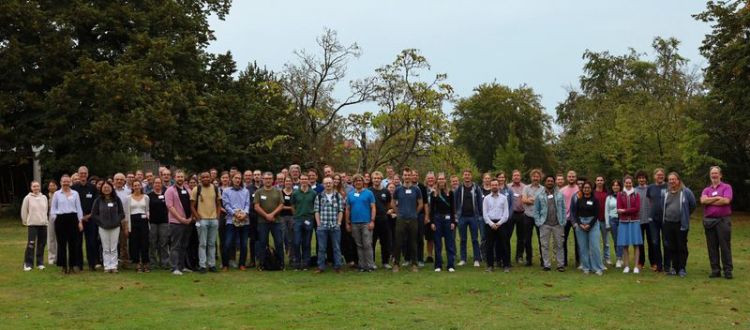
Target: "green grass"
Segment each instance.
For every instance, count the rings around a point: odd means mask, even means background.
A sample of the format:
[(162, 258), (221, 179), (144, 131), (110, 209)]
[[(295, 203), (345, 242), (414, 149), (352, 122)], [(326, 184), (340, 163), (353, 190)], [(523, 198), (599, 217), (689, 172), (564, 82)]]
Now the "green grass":
[(62, 275), (53, 267), (40, 271), (22, 272), (25, 230), (17, 219), (0, 219), (0, 328), (218, 328), (399, 328), (538, 328), (666, 329), (679, 328), (711, 329), (750, 328), (750, 282), (747, 277), (748, 255), (750, 251), (750, 215), (734, 217), (733, 248), (735, 271), (735, 280), (708, 279), (709, 268), (703, 231), (697, 216), (693, 220), (689, 241), (688, 277), (683, 279), (656, 274), (648, 270), (637, 276), (612, 269), (603, 276), (586, 276), (570, 269), (566, 273), (543, 272), (537, 267), (514, 267), (511, 273), (483, 273), (484, 268), (460, 267), (456, 273), (435, 273), (426, 269), (416, 274), (405, 272), (396, 274), (379, 270), (371, 275), (352, 272), (315, 275), (310, 272), (234, 272), (207, 275), (191, 274), (176, 278), (163, 270), (141, 275), (129, 270), (115, 275), (85, 272), (74, 275)]

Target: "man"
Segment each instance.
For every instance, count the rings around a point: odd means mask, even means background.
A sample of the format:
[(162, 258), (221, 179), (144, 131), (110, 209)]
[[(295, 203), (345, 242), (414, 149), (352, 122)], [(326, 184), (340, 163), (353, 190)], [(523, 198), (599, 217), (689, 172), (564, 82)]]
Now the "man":
[(375, 218), (375, 223), (372, 242), (373, 255), (375, 255), (375, 248), (378, 241), (380, 241), (382, 266), (387, 269), (391, 269), (390, 261), (392, 246), (392, 235), (390, 226), (388, 222), (388, 214), (391, 204), (392, 197), (389, 191), (382, 187), (382, 173), (378, 171), (374, 171), (371, 176), (373, 185), (369, 188), (375, 198), (376, 213)]
[(273, 175), (270, 171), (263, 174), (263, 187), (255, 192), (254, 201), (253, 199), (254, 208), (258, 216), (258, 233), (259, 249), (257, 249), (257, 267), (259, 271), (263, 270), (265, 259), (266, 261), (266, 248), (268, 244), (268, 238), (269, 232), (273, 237), (275, 249), (274, 254), (280, 265), (282, 270), (284, 269), (284, 245), (281, 224), (278, 220), (278, 216), (283, 207), (283, 198), (281, 192), (273, 187)]
[(654, 253), (654, 260), (656, 264), (657, 272), (665, 271), (669, 272), (671, 265), (671, 259), (668, 250), (668, 242), (663, 232), (664, 228), (663, 219), (663, 212), (664, 196), (662, 193), (666, 191), (667, 185), (665, 181), (665, 169), (658, 168), (653, 171), (654, 182), (648, 186), (646, 195), (650, 209), (650, 218), (651, 244), (653, 244), (652, 252)]
[(563, 188), (566, 184), (565, 176), (561, 173), (558, 173), (555, 178), (555, 183), (556, 185), (558, 190)]
[[(595, 177), (595, 188), (593, 194), (598, 206), (597, 215), (596, 219), (599, 225), (603, 243), (603, 255), (606, 266), (612, 264), (610, 256), (610, 247), (608, 237), (609, 230), (606, 226), (605, 214), (606, 200), (608, 194), (605, 185), (605, 179), (602, 175)], [(644, 199), (641, 198), (642, 204)], [(614, 242), (615, 246), (616, 242)]]
[[(257, 262), (256, 258), (259, 250), (260, 250), (260, 245), (258, 241), (258, 223), (259, 217), (253, 206), (251, 206), (247, 215), (249, 219), (248, 240), (250, 253), (249, 254), (250, 262), (249, 267), (254, 268), (257, 266)], [(254, 171), (250, 170), (246, 170), (243, 174), (243, 181), (245, 189), (247, 189), (250, 199), (249, 203), (252, 205), (254, 200), (256, 191), (262, 186), (257, 186), (256, 175), (257, 172), (257, 178), (262, 181), (262, 176), (259, 170)], [(234, 262), (234, 249), (229, 249), (230, 254), (230, 264)], [(239, 244), (239, 240), (235, 243)], [(265, 247), (263, 249), (265, 252)]]
[(169, 187), (173, 185), (173, 181), (171, 177), (171, 172), (170, 170), (166, 168), (162, 168), (159, 173), (162, 180), (162, 184), (165, 190)]
[[(122, 263), (121, 268), (125, 269), (130, 261), (128, 245), (128, 219), (124, 219), (121, 224), (118, 243), (119, 257)], [(121, 173), (116, 173), (113, 178), (114, 182), (115, 193), (120, 200), (123, 206), (127, 205), (128, 198), (132, 192), (126, 185), (126, 176)]]
[(130, 190), (132, 191), (132, 183), (135, 179), (135, 176), (133, 172), (127, 172), (126, 177), (126, 182), (125, 186)]
[[(570, 169), (567, 174), (567, 185), (560, 189), (560, 191), (563, 195), (565, 202), (566, 218), (567, 222), (564, 229), (564, 249), (565, 265), (567, 268), (568, 254), (568, 237), (573, 226), (574, 220), (570, 216), (570, 207), (573, 195), (577, 194), (580, 189), (577, 178), (576, 172)], [(580, 259), (576, 234), (574, 229), (573, 233), (574, 237), (574, 245), (576, 268), (580, 263)]]
[(321, 193), (324, 189), (323, 185), (318, 183), (318, 176), (316, 170), (312, 168), (310, 168), (307, 172), (308, 182), (309, 180), (310, 185), (310, 189), (311, 189), (317, 193)]
[[(527, 245), (525, 241), (527, 235), (525, 234), (526, 226), (524, 213), (525, 211), (524, 205), (522, 202), (522, 198), (526, 185), (521, 182), (521, 171), (515, 168), (512, 172), (512, 182), (509, 188), (512, 195), (512, 208), (511, 223), (515, 225), (516, 231), (516, 250), (515, 261), (517, 264), (521, 262), (525, 249)], [(531, 245), (528, 243), (528, 249), (525, 254), (529, 255)], [(531, 262), (530, 261), (530, 257), (526, 258)], [(532, 228), (528, 228), (529, 231)]]
[(325, 190), (317, 196), (314, 203), (315, 217), (317, 225), (317, 240), (318, 244), (317, 249), (318, 267), (314, 273), (321, 273), (325, 270), (327, 253), (326, 252), (329, 241), (333, 247), (333, 266), (336, 273), (340, 273), (342, 262), (342, 257), (340, 249), (340, 240), (341, 234), (340, 227), (343, 219), (344, 209), (343, 204), (343, 197), (333, 189), (333, 181), (331, 176), (327, 176), (322, 180)]
[[(424, 250), (425, 240), (427, 239), (426, 230), (430, 223), (429, 219), (426, 216), (426, 212), (427, 207), (424, 207), (422, 211), (418, 215), (418, 229), (416, 257), (420, 268), (424, 266)], [(420, 190), (422, 197), (423, 205), (429, 205), (429, 192), (426, 186), (420, 182), (420, 178), (417, 170), (412, 170), (412, 181)], [(434, 238), (434, 232), (428, 240), (428, 242), (432, 242)]]
[[(396, 234), (396, 240), (393, 245), (395, 258), (393, 266), (393, 272), (399, 272), (399, 267), (401, 255), (401, 242), (406, 241), (408, 246), (412, 251), (416, 251), (417, 247), (417, 226), (422, 225), (417, 222), (419, 212), (423, 209), (423, 201), (420, 189), (412, 184), (412, 180), (411, 171), (408, 167), (403, 170), (403, 185), (397, 188), (394, 194), (391, 207), (397, 211)], [(416, 252), (411, 255), (412, 272), (418, 272), (416, 254)]]
[(542, 177), (542, 173), (540, 169), (534, 169), (530, 172), (531, 184), (525, 186), (522, 197), (522, 202), (524, 206), (524, 218), (523, 222), (524, 226), (524, 248), (526, 252), (526, 266), (531, 266), (533, 253), (532, 244), (532, 233), (535, 227), (537, 236), (540, 255), (540, 264), (543, 264), (543, 260), (541, 254), (541, 243), (539, 227), (535, 225), (534, 216), (534, 205), (536, 198), (545, 188), (540, 183)]
[(141, 170), (136, 170), (135, 173), (134, 177), (134, 181), (138, 181), (142, 183), (143, 183), (145, 179), (144, 172)]
[[(84, 235), (86, 242), (86, 253), (90, 271), (101, 267), (101, 249), (98, 232), (98, 227), (95, 222), (91, 218), (92, 205), (98, 194), (96, 186), (88, 181), (89, 172), (87, 166), (80, 166), (77, 173), (79, 181), (73, 184), (71, 189), (76, 191), (79, 195), (81, 207), (83, 214), (83, 223), (84, 231), (78, 233), (79, 237), (77, 242), (82, 243)], [(76, 265), (83, 270), (83, 248), (77, 248), (80, 253), (77, 259), (82, 264)]]
[(429, 207), (431, 199), (433, 189), (435, 188), (436, 181), (436, 177), (434, 172), (430, 171), (426, 174), (425, 181), (425, 186), (426, 190), (423, 191), (425, 196), (423, 200), (425, 204), (425, 222), (427, 223), (424, 228), (424, 238), (426, 242), (427, 252), (427, 257), (425, 262), (430, 263), (434, 263), (434, 246), (435, 230), (432, 229), (431, 220), (431, 216), (429, 213)]
[(303, 173), (300, 177), (300, 188), (292, 193), (292, 204), (294, 223), (294, 233), (292, 257), (298, 263), (292, 266), (299, 270), (306, 270), (310, 261), (311, 255), (311, 241), (313, 229), (314, 213), (314, 203), (317, 193), (309, 186), (309, 177)]
[(218, 174), (218, 170), (216, 168), (212, 168), (209, 170), (210, 178), (210, 179), (212, 183), (219, 180)]
[(262, 176), (262, 172), (259, 170), (254, 170), (253, 173), (253, 182), (256, 189), (256, 190), (261, 188), (263, 185)]
[(496, 250), (500, 251), (504, 272), (509, 272), (510, 258), (510, 252), (505, 248), (510, 245), (505, 242), (510, 237), (502, 232), (501, 227), (507, 223), (509, 217), (508, 204), (508, 197), (499, 193), (499, 183), (497, 179), (490, 181), (490, 187), (491, 193), (483, 198), (483, 217), (486, 228), (487, 242), (487, 272), (494, 272), (494, 263), (496, 256), (493, 254)]
[(185, 182), (185, 173), (181, 170), (175, 171), (175, 184), (167, 189), (165, 196), (168, 213), (171, 248), (170, 251), (170, 262), (173, 275), (183, 275), (183, 272), (191, 272), (185, 265), (186, 254), (189, 241), (193, 217), (190, 199), (189, 188)]
[(324, 177), (328, 177), (332, 178), (334, 174), (334, 170), (332, 166), (330, 165), (325, 165), (323, 169), (324, 173)]
[(696, 202), (693, 194), (691, 190), (684, 186), (679, 176), (675, 171), (668, 174), (668, 188), (664, 190), (663, 222), (665, 238), (668, 243), (667, 246), (672, 263), (672, 267), (668, 274), (683, 277), (687, 276), (686, 269), (686, 265), (688, 254), (687, 239), (689, 228), (690, 216), (696, 207)]
[(286, 175), (283, 173), (281, 172), (276, 174), (276, 180), (274, 186), (279, 190), (283, 189), (283, 186)]
[(450, 178), (451, 190), (456, 191), (459, 187), (460, 183), (457, 175), (451, 175)]
[(144, 194), (148, 194), (153, 191), (153, 187), (154, 177), (153, 171), (148, 170), (150, 171), (146, 171), (145, 176), (145, 178), (143, 182), (143, 186)]
[(386, 169), (386, 178), (382, 180), (381, 187), (383, 189), (387, 189), (388, 184), (392, 182), (394, 177), (395, 173), (393, 166), (387, 164)]
[(722, 182), (722, 175), (721, 168), (717, 166), (711, 166), (709, 174), (711, 182), (709, 186), (704, 189), (701, 195), (700, 201), (704, 208), (704, 216), (703, 221), (708, 250), (708, 254), (711, 268), (711, 273), (708, 278), (716, 278), (721, 277), (722, 264), (725, 279), (732, 279), (733, 265), (731, 251), (731, 202), (733, 198), (733, 192), (732, 188), (729, 184)]
[(647, 174), (641, 170), (636, 173), (636, 180), (638, 185), (634, 188), (640, 199), (640, 210), (639, 214), (640, 224), (640, 228), (643, 240), (643, 245), (640, 245), (639, 252), (639, 269), (643, 269), (646, 258), (645, 254), (646, 246), (648, 242), (648, 251), (649, 263), (653, 271), (657, 271), (657, 266), (655, 261), (651, 234), (650, 229), (650, 224), (651, 220), (649, 216), (650, 212), (650, 207), (647, 196), (648, 188), (648, 183)]
[(536, 196), (534, 204), (534, 217), (536, 225), (540, 228), (541, 248), (541, 252), (543, 260), (543, 271), (550, 271), (551, 267), (550, 238), (554, 239), (556, 246), (557, 269), (560, 273), (565, 271), (564, 245), (564, 227), (566, 222), (566, 209), (563, 195), (559, 190), (555, 189), (555, 179), (552, 175), (545, 177), (545, 188), (541, 193)]
[(472, 171), (466, 168), (463, 172), (463, 183), (454, 192), (456, 211), (458, 218), (460, 242), (460, 261), (457, 266), (465, 266), (467, 258), (467, 227), (470, 229), (473, 252), (474, 267), (480, 267), (481, 254), (480, 253), (480, 246), (478, 238), (478, 227), (482, 218), (482, 203), (483, 195), (480, 187), (472, 181)]
[[(299, 165), (298, 164), (294, 164), (289, 166), (289, 174), (292, 179), (293, 189), (294, 190), (298, 190), (300, 187), (300, 181), (301, 169)], [(282, 182), (282, 189), (283, 187), (283, 180)]]
[(372, 231), (374, 230), (376, 213), (375, 198), (371, 191), (365, 188), (364, 183), (364, 179), (361, 175), (355, 174), (352, 179), (355, 188), (347, 195), (345, 216), (346, 222), (346, 230), (352, 233), (357, 250), (360, 272), (372, 272), (375, 268), (372, 246)]
[(217, 272), (216, 263), (216, 241), (218, 233), (218, 218), (221, 208), (222, 203), (218, 188), (211, 183), (210, 172), (202, 172), (200, 175), (200, 184), (193, 189), (191, 193), (191, 211), (195, 216), (197, 220), (196, 226), (198, 231), (199, 247), (198, 251), (199, 265), (199, 273), (206, 273), (207, 269), (211, 272)]

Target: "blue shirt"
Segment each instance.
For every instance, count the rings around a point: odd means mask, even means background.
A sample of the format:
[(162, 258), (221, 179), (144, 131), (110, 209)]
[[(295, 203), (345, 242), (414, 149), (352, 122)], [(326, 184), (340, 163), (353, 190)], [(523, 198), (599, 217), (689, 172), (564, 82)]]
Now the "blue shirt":
[(77, 218), (80, 222), (83, 218), (83, 214), (78, 193), (74, 190), (70, 189), (70, 196), (66, 196), (63, 190), (59, 190), (54, 193), (50, 209), (51, 218), (55, 220), (57, 215), (73, 213), (77, 215)]
[(233, 215), (237, 210), (241, 210), (247, 214), (249, 214), (250, 208), (250, 204), (249, 191), (244, 188), (237, 189), (233, 187), (223, 190), (222, 195), (222, 201), (224, 208), (227, 212), (226, 219), (227, 224), (233, 224)]
[(417, 219), (417, 210), (418, 201), (422, 199), (421, 191), (417, 185), (412, 185), (408, 188), (402, 185), (402, 186), (397, 187), (394, 193), (393, 199), (397, 201), (397, 213), (398, 217), (406, 219)]
[(363, 189), (360, 193), (354, 190), (348, 193), (347, 198), (347, 204), (350, 208), (350, 219), (351, 223), (368, 223), (372, 218), (371, 207), (375, 202), (375, 197), (369, 189)]

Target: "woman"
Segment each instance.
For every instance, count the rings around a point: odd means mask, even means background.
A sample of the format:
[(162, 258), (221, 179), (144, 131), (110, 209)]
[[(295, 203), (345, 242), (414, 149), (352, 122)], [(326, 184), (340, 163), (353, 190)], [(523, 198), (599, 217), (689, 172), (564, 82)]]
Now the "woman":
[(232, 184), (231, 188), (222, 190), (222, 201), (223, 207), (226, 211), (225, 239), (222, 256), (222, 271), (229, 271), (229, 251), (235, 248), (235, 238), (239, 236), (239, 248), (240, 252), (239, 261), (239, 269), (243, 271), (246, 270), (247, 248), (247, 243), (249, 231), (249, 222), (250, 196), (248, 190), (242, 186), (242, 176), (237, 172), (232, 178)]
[(603, 275), (604, 266), (601, 259), (599, 247), (601, 235), (597, 218), (599, 207), (599, 203), (593, 193), (593, 188), (591, 183), (587, 181), (583, 184), (581, 191), (574, 195), (571, 204), (571, 217), (574, 219), (575, 227), (578, 237), (578, 246), (583, 273), (588, 274), (592, 271), (600, 276)]
[[(222, 206), (220, 210), (218, 232), (219, 240), (218, 244), (219, 244), (217, 251), (219, 251), (223, 256), (223, 247), (225, 244), (226, 222), (226, 211), (224, 208), (222, 202)], [(220, 178), (219, 192), (222, 196), (224, 191), (231, 188), (230, 176), (228, 171), (222, 171), (219, 178)]]
[[(47, 234), (48, 263), (48, 264), (52, 265), (56, 264), (57, 256), (57, 242), (55, 230), (55, 221), (50, 212)], [(48, 206), (50, 211), (54, 198), (54, 194), (59, 188), (58, 182), (53, 179), (48, 182), (48, 194), (47, 192)]]
[(453, 192), (449, 187), (444, 173), (437, 174), (437, 183), (431, 194), (429, 209), (429, 214), (431, 215), (430, 226), (434, 232), (435, 256), (435, 272), (440, 272), (442, 269), (442, 244), (445, 243), (448, 263), (447, 268), (448, 272), (455, 272), (455, 238), (454, 233), (457, 222), (455, 216), (455, 202), (453, 196)]
[(482, 179), (482, 184), (481, 189), (483, 196), (487, 196), (491, 193), (490, 186), (490, 182), (492, 181), (492, 177), (490, 173), (488, 172), (483, 174)]
[[(350, 268), (354, 268), (358, 263), (358, 257), (356, 249), (356, 245), (351, 232), (346, 230), (346, 221), (342, 221), (340, 228), (341, 230), (341, 240), (340, 244), (341, 254), (344, 258)], [(343, 196), (342, 205), (347, 205), (347, 197), (346, 186), (344, 183), (340, 174), (335, 174), (333, 177), (334, 190)], [(327, 246), (331, 253), (329, 256), (333, 258), (332, 243)]]
[(193, 175), (194, 176), (191, 176), (188, 182), (188, 185), (191, 192), (195, 187), (199, 186), (198, 185), (198, 181), (197, 177)]
[(43, 261), (45, 244), (47, 239), (48, 213), (49, 205), (47, 197), (41, 193), (41, 184), (37, 181), (32, 181), (30, 186), (31, 192), (24, 198), (21, 209), (21, 217), (23, 225), (27, 226), (27, 244), (24, 261), (24, 271), (30, 271), (34, 266), (34, 255), (36, 260), (36, 266), (41, 270), (45, 269)]
[(166, 205), (164, 193), (165, 191), (163, 181), (160, 177), (156, 176), (153, 178), (152, 191), (148, 194), (149, 206), (149, 212), (148, 219), (150, 227), (149, 230), (149, 261), (153, 260), (155, 265), (159, 265), (163, 269), (170, 269), (168, 244), (169, 242), (168, 219), (168, 210)]
[(618, 245), (617, 242), (619, 223), (619, 218), (617, 212), (617, 197), (623, 188), (620, 181), (615, 179), (612, 183), (610, 194), (606, 197), (605, 204), (605, 225), (610, 232), (615, 250), (616, 261), (615, 268), (622, 268), (622, 260), (623, 250), (622, 246)]
[[(290, 258), (295, 257), (292, 253), (292, 246), (294, 235), (294, 223), (292, 205), (292, 194), (295, 192), (293, 180), (291, 176), (284, 177), (282, 192), (283, 203), (282, 210), (279, 214), (279, 219), (282, 229), (282, 236), (284, 239), (284, 243), (285, 249)], [(294, 265), (295, 260), (292, 260)]]
[[(396, 240), (395, 239), (395, 231), (397, 216), (396, 210), (390, 207), (387, 212), (388, 225), (389, 225), (391, 232), (391, 245), (395, 244)], [(391, 182), (386, 185), (386, 188), (389, 192), (392, 197), (396, 190), (396, 186), (395, 182)], [(391, 260), (389, 264), (393, 263), (394, 256), (391, 254)]]
[(397, 187), (401, 186), (401, 182), (400, 177), (398, 174), (395, 174), (393, 177), (393, 182), (395, 186), (396, 187)]
[(99, 235), (101, 239), (104, 271), (108, 273), (117, 273), (118, 257), (118, 242), (121, 223), (125, 218), (124, 209), (121, 201), (114, 193), (114, 188), (111, 183), (104, 181), (99, 196), (94, 202), (92, 206), (92, 213), (91, 217), (98, 226)]
[(60, 180), (62, 189), (55, 192), (51, 208), (51, 218), (55, 218), (55, 229), (58, 248), (57, 264), (65, 274), (76, 273), (81, 270), (76, 266), (83, 263), (77, 259), (81, 253), (77, 250), (81, 245), (76, 241), (79, 237), (78, 233), (82, 231), (83, 227), (82, 223), (83, 215), (78, 193), (71, 189), (72, 180), (70, 176), (65, 173)]
[(633, 177), (628, 175), (623, 179), (624, 185), (624, 191), (619, 194), (617, 198), (617, 211), (620, 223), (618, 230), (617, 245), (623, 247), (623, 254), (624, 266), (623, 273), (630, 273), (629, 260), (629, 246), (633, 245), (634, 253), (634, 265), (633, 274), (639, 274), (640, 270), (638, 266), (640, 264), (639, 257), (639, 246), (643, 244), (639, 219), (640, 211), (640, 197), (633, 187)]
[(142, 182), (138, 180), (134, 180), (132, 184), (132, 194), (127, 197), (125, 208), (126, 221), (128, 222), (127, 227), (129, 234), (129, 238), (130, 254), (132, 263), (137, 265), (136, 270), (138, 273), (145, 272), (150, 272), (149, 265), (149, 216), (150, 198), (143, 194), (143, 187)]

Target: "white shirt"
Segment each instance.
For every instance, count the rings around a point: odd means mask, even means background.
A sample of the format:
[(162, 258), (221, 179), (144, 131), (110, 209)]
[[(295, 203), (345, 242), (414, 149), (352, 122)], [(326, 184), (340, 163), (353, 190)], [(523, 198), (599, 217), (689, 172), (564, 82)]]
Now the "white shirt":
[[(484, 220), (486, 224), (491, 225), (495, 224), (499, 225), (507, 222), (509, 213), (507, 198), (508, 197), (500, 193), (494, 194), (492, 193), (484, 197), (483, 204), (483, 214)], [(498, 223), (494, 222), (491, 220), (500, 220)]]

